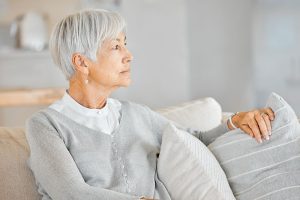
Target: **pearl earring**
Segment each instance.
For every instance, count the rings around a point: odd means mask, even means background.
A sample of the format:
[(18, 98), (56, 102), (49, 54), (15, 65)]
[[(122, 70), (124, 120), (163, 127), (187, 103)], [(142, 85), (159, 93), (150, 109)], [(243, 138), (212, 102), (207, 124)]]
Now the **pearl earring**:
[[(86, 84), (90, 83), (89, 82), (88, 78), (83, 82)], [(83, 65), (87, 68), (89, 66), (85, 64)]]

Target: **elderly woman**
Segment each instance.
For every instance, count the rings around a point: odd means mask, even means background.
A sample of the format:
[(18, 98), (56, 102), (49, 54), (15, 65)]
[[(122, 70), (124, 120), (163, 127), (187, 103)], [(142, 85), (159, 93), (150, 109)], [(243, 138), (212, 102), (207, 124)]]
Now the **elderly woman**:
[[(28, 163), (36, 179), (39, 191), (44, 199), (56, 199), (60, 200), (77, 199), (104, 199), (108, 200), (121, 199), (159, 199), (166, 200), (171, 198), (162, 182), (158, 179), (156, 171), (157, 157), (160, 151), (162, 132), (169, 121), (145, 106), (109, 98), (110, 94), (120, 87), (127, 87), (130, 83), (130, 64), (133, 58), (126, 46), (126, 34), (124, 20), (119, 14), (103, 10), (87, 10), (70, 15), (61, 20), (56, 26), (52, 34), (50, 42), (50, 48), (54, 62), (57, 64), (69, 82), (69, 87), (62, 99), (56, 102), (45, 109), (33, 115), (27, 122), (26, 135), (31, 149), (30, 158)], [(235, 128), (240, 128), (260, 142), (264, 139), (269, 139), (269, 134), (271, 130), (270, 122), (274, 117), (273, 112), (267, 108), (248, 112), (240, 112), (231, 117), (229, 121), (206, 133), (196, 132), (191, 133), (207, 145), (223, 133)]]

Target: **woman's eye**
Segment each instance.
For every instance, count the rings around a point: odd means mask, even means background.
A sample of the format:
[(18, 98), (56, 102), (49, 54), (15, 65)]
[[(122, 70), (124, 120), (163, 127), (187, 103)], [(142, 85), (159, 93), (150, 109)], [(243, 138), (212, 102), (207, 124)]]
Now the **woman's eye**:
[(119, 48), (119, 45), (117, 45), (113, 48), (116, 50), (120, 49)]
[(127, 44), (125, 41), (124, 45), (126, 46)]

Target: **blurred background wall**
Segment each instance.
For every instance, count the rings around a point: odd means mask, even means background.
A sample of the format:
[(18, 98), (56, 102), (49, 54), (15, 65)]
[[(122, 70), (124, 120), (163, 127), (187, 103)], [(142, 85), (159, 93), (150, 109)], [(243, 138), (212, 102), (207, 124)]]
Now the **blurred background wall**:
[[(68, 0), (61, 1), (55, 0), (45, 0), (41, 1), (33, 0), (0, 0), (0, 89), (60, 87), (67, 87), (67, 83), (52, 62), (49, 53), (46, 49), (36, 52), (10, 48), (5, 31), (17, 17), (30, 11), (41, 13), (44, 17), (49, 33), (55, 23), (63, 16), (81, 9), (91, 7), (98, 7), (116, 10), (126, 18), (128, 26), (128, 46), (134, 57), (132, 64), (132, 85), (128, 88), (121, 89), (112, 95), (120, 99), (130, 100), (147, 105), (155, 109), (202, 97), (211, 96), (219, 101), (224, 111), (234, 111), (245, 110), (264, 105), (268, 95), (272, 91), (276, 91), (288, 100), (300, 115), (300, 97), (299, 90), (300, 84), (299, 23), (300, 3), (296, 0), (187, 0)], [(27, 107), (0, 108), (0, 126), (24, 126), (24, 119), (44, 106)]]
[(253, 74), (252, 61), (252, 44), (251, 40), (252, 36), (252, 24), (253, 0), (228, 0), (224, 1), (220, 0), (189, 0), (187, 4), (188, 6), (188, 32), (190, 59), (190, 68), (191, 74), (190, 83), (191, 97), (196, 98), (200, 96), (211, 96), (217, 99), (221, 103), (224, 110), (235, 111), (249, 109), (254, 106)]
[(264, 104), (263, 100), (266, 99), (269, 92), (274, 91), (283, 96), (292, 106), (298, 115), (300, 115), (300, 11), (300, 0), (287, 0), (283, 1), (277, 0), (257, 0), (255, 6), (253, 13), (253, 30), (252, 28), (253, 38), (252, 42), (253, 46), (253, 65), (255, 85), (255, 101), (256, 105), (260, 106)]

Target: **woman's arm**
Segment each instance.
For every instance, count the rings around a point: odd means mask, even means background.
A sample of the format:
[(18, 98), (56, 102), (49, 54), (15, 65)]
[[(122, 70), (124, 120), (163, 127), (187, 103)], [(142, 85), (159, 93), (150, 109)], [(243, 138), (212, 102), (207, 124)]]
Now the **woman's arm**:
[(201, 140), (205, 145), (209, 145), (212, 142), (218, 137), (229, 131), (231, 131), (230, 130), (227, 125), (227, 123), (224, 123), (208, 131), (202, 132), (204, 131), (196, 131), (186, 130), (189, 132), (193, 135)]
[(269, 108), (265, 108), (261, 109), (256, 109), (251, 111), (245, 112), (240, 112), (235, 114), (226, 122), (215, 128), (209, 131), (205, 132), (196, 132), (196, 135), (198, 135), (198, 138), (207, 145), (211, 143), (215, 139), (219, 136), (227, 132), (236, 128), (240, 128), (244, 132), (257, 140), (257, 142), (261, 143), (263, 139), (269, 140), (271, 133), (271, 122), (275, 117), (273, 111)]
[(91, 186), (86, 184), (67, 148), (55, 129), (45, 120), (38, 118), (33, 118), (27, 122), (26, 129), (26, 135), (30, 148), (30, 165), (35, 177), (37, 181), (52, 199), (72, 199), (77, 200), (87, 199), (91, 200), (95, 199), (112, 200), (126, 200), (139, 199), (139, 197), (132, 196), (101, 188)]
[[(265, 108), (261, 109), (257, 109), (250, 111), (246, 112), (242, 112), (235, 114), (232, 118), (232, 122), (236, 128), (240, 128), (242, 130), (247, 134), (254, 138), (261, 143), (263, 138), (264, 139), (268, 140), (271, 134), (271, 122), (275, 117), (273, 111), (269, 108)], [(190, 133), (201, 140), (205, 145), (207, 145), (214, 141), (218, 137), (231, 130), (234, 129), (228, 121), (209, 131), (203, 132), (196, 130), (192, 130), (187, 127), (183, 127), (167, 119), (161, 115), (153, 111), (150, 111), (152, 115), (154, 126), (159, 127), (159, 134), (161, 134), (168, 123), (173, 123), (176, 127), (184, 130)], [(161, 137), (161, 135), (158, 136)]]
[(188, 127), (184, 127), (177, 123), (168, 119), (162, 115), (156, 112), (145, 106), (145, 107), (148, 111), (151, 117), (154, 130), (154, 132), (156, 132), (160, 142), (161, 144), (161, 140), (162, 136), (164, 130), (167, 126), (170, 123), (174, 124), (177, 128), (188, 132), (192, 135), (198, 138), (206, 145), (207, 145), (213, 141), (218, 137), (223, 134), (229, 131), (231, 131), (230, 130), (226, 124), (227, 123), (222, 124), (215, 128), (206, 132), (202, 132), (197, 130), (193, 130)]

